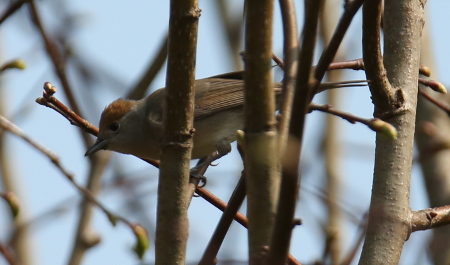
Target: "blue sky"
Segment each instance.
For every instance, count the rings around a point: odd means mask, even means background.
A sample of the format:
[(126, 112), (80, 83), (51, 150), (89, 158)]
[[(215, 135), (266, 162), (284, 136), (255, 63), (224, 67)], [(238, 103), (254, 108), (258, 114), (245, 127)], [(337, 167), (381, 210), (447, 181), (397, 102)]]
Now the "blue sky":
[[(62, 1), (71, 14), (79, 16), (78, 25), (70, 40), (77, 54), (97, 70), (102, 81), (93, 87), (86, 87), (78, 80), (73, 68), (69, 68), (69, 76), (87, 119), (97, 125), (101, 110), (111, 101), (123, 95), (134, 83), (163, 40), (168, 25), (169, 1), (83, 1)], [(50, 81), (57, 87), (61, 87), (43, 50), (41, 41), (23, 9), (0, 26), (0, 62), (22, 57), (28, 67), (23, 71), (8, 71), (2, 75), (2, 94), (6, 99), (6, 117), (13, 119), (23, 130), (58, 154), (63, 165), (74, 174), (79, 183), (85, 183), (89, 160), (83, 156), (85, 150), (76, 128), (54, 112), (33, 102), (41, 95), (43, 82)], [(54, 217), (39, 224), (31, 232), (36, 264), (63, 264), (67, 261), (72, 244), (77, 218), (77, 204), (81, 197), (75, 190), (45, 157), (16, 137), (8, 135), (8, 146), (11, 150), (12, 167), (17, 174), (16, 181), (20, 188), (19, 195), (25, 205), (22, 213), (31, 220), (68, 201), (66, 208)], [(291, 253), (302, 261), (310, 261), (321, 257), (323, 245), (320, 224), (324, 221), (323, 204), (317, 196), (323, 180), (323, 170), (317, 136), (324, 127), (324, 114), (314, 113), (308, 116), (304, 161), (307, 169), (304, 176), (297, 216), (302, 218), (304, 225), (295, 229)], [(370, 197), (375, 134), (363, 125), (351, 125), (342, 120), (340, 132), (344, 146), (342, 157), (342, 197), (340, 203), (360, 216), (367, 209)], [(234, 70), (217, 17), (218, 13), (213, 1), (200, 1), (200, 7), (203, 11), (200, 19), (197, 57), (197, 77), (201, 78)], [(92, 229), (102, 237), (102, 242), (86, 254), (83, 264), (137, 264), (138, 260), (130, 250), (134, 243), (134, 236), (124, 225), (112, 227), (103, 213), (96, 211)], [(112, 158), (113, 166), (105, 172), (104, 183), (110, 184), (114, 169), (136, 181), (146, 179), (138, 189), (149, 212), (143, 218), (153, 236), (156, 206), (157, 170), (133, 157), (114, 153)], [(447, 47), (450, 40), (448, 33), (450, 1), (439, 0), (427, 2), (428, 17), (438, 69), (435, 77), (445, 84), (450, 84)], [(221, 213), (200, 198), (194, 198), (190, 210), (190, 235), (187, 261), (198, 261)], [(243, 167), (235, 148), (233, 152), (220, 160), (219, 165), (208, 170), (208, 189), (224, 200), (228, 199)], [(342, 89), (342, 104), (339, 108), (364, 117), (372, 117), (372, 106), (367, 88)], [(246, 260), (246, 231), (234, 223), (219, 257)], [(106, 188), (98, 198), (110, 209), (135, 221), (143, 221), (132, 214), (124, 200), (134, 196), (123, 189)], [(349, 59), (361, 58), (361, 19), (359, 15), (354, 21), (344, 43)], [(420, 174), (415, 165), (412, 183), (411, 207), (415, 210), (427, 207)], [(58, 9), (51, 9), (46, 1), (37, 1), (47, 29), (52, 33), (60, 25)], [(423, 232), (418, 232), (408, 242), (404, 250), (413, 253), (424, 247)], [(274, 38), (274, 51), (281, 56), (282, 34), (279, 13), (277, 8)], [(356, 236), (354, 228), (346, 224), (346, 247), (352, 245)], [(4, 241), (8, 235), (5, 218), (0, 218), (0, 240)], [(152, 86), (152, 90), (164, 86), (165, 71), (161, 71)], [(364, 79), (364, 73), (346, 72), (347, 79)], [(241, 12), (241, 1), (229, 1), (232, 11)], [(153, 244), (144, 261), (153, 261)], [(404, 257), (404, 264), (410, 264), (417, 256)], [(67, 102), (61, 91), (55, 95), (62, 101)], [(325, 103), (322, 95), (314, 101)], [(4, 204), (0, 204), (0, 213), (6, 210)], [(0, 13), (6, 5), (3, 0)], [(109, 78), (101, 73), (109, 73)]]

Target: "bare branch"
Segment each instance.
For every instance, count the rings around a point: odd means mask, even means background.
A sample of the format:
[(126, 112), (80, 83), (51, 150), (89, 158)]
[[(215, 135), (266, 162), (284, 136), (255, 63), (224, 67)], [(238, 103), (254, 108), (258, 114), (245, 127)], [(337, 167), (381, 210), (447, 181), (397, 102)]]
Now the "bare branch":
[(411, 214), (413, 214), (411, 222), (411, 228), (412, 232), (430, 229), (450, 224), (450, 205), (445, 206), (426, 209), (425, 210), (415, 211)]
[(194, 104), (195, 86), (194, 88), (198, 24), (201, 10), (199, 9), (197, 0), (171, 0), (170, 5), (170, 15), (168, 41), (168, 51), (167, 70), (163, 122), (163, 131), (164, 135), (161, 146), (161, 158), (158, 191), (157, 222), (155, 248), (157, 265), (174, 264), (184, 264), (186, 256), (186, 247), (188, 235), (188, 219), (187, 212), (189, 205), (188, 196), (190, 192), (189, 180), (190, 174), (189, 168), (193, 143), (193, 131)]
[(18, 1), (13, 1), (5, 11), (0, 17), (0, 24), (1, 24), (8, 18), (13, 14), (26, 2), (28, 1), (24, 0), (16, 0)]

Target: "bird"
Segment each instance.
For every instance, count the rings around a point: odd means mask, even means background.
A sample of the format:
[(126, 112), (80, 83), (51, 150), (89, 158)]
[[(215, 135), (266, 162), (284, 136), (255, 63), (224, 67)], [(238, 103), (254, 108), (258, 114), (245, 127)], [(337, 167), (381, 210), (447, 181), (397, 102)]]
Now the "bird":
[[(244, 128), (244, 87), (243, 72), (239, 71), (200, 79), (195, 81), (194, 116), (193, 126), (195, 130), (193, 137), (193, 146), (190, 159), (204, 158), (216, 151), (215, 159), (227, 154), (231, 151), (231, 143), (237, 139), (236, 131)], [(85, 152), (86, 157), (100, 150), (109, 150), (125, 154), (131, 154), (143, 159), (160, 160), (160, 146), (163, 133), (163, 125), (162, 121), (164, 113), (163, 105), (165, 92), (165, 88), (161, 88), (141, 100), (118, 99), (109, 104), (103, 111), (100, 118), (98, 137), (94, 145)], [(334, 83), (321, 83), (321, 89), (347, 86), (350, 82), (345, 81)], [(281, 95), (281, 83), (274, 83), (274, 92), (277, 96)], [(353, 81), (357, 83), (362, 81)]]

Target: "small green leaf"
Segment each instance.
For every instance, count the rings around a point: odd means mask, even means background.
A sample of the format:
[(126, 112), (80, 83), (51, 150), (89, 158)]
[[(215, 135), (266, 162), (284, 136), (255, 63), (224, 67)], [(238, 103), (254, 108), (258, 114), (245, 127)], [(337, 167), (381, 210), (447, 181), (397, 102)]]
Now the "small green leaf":
[(397, 131), (394, 126), (377, 118), (373, 118), (375, 119), (370, 120), (368, 124), (369, 127), (376, 132), (384, 135), (393, 140), (396, 140), (397, 138)]
[(446, 94), (447, 92), (446, 88), (445, 87), (442, 83), (437, 82), (437, 84), (436, 91), (440, 93)]
[(4, 67), (6, 69), (20, 69), (22, 70), (26, 68), (26, 64), (23, 60), (19, 59), (8, 62)]
[(149, 241), (148, 234), (145, 228), (138, 224), (132, 226), (133, 231), (136, 236), (136, 245), (134, 249), (135, 252), (142, 261), (143, 257), (150, 244)]

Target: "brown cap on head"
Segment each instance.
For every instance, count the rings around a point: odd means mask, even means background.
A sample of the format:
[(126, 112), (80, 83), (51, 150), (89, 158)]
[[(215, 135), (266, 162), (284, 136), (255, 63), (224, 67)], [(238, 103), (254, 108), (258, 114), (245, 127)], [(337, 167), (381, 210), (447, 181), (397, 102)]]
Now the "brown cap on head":
[(136, 103), (136, 101), (125, 100), (123, 99), (118, 99), (107, 106), (104, 110), (101, 115), (99, 128), (99, 132), (97, 140), (93, 146), (89, 148), (85, 154), (87, 156), (92, 154), (100, 150), (104, 150), (108, 148), (108, 146), (112, 139), (111, 136), (111, 132), (117, 131), (112, 127), (114, 123), (117, 123), (117, 130), (119, 127), (119, 120), (127, 114)]
[(99, 132), (103, 131), (107, 128), (114, 122), (119, 120), (126, 114), (130, 111), (130, 109), (137, 103), (134, 101), (126, 100), (121, 98), (116, 100), (107, 106), (104, 110), (101, 115), (99, 127)]

